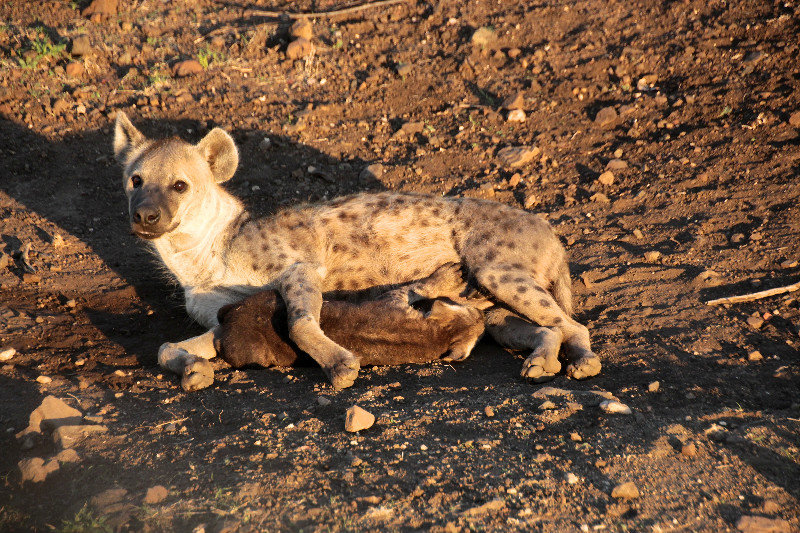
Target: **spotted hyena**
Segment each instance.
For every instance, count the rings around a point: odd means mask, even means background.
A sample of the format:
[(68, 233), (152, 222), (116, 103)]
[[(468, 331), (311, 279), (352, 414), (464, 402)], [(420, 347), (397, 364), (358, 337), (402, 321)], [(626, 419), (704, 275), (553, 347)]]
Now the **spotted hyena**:
[[(571, 318), (572, 302), (566, 252), (546, 221), (539, 216), (495, 202), (464, 198), (438, 197), (388, 192), (350, 196), (324, 203), (291, 207), (265, 218), (253, 218), (238, 200), (219, 185), (232, 177), (238, 164), (238, 151), (231, 137), (223, 129), (213, 129), (195, 146), (176, 138), (151, 141), (133, 126), (125, 114), (119, 113), (115, 124), (114, 153), (123, 166), (123, 183), (129, 202), (130, 223), (134, 233), (150, 242), (163, 262), (184, 289), (187, 313), (210, 330), (206, 334), (178, 343), (165, 343), (158, 352), (161, 366), (180, 372), (190, 364), (199, 384), (210, 371), (206, 360), (216, 355), (213, 345), (219, 309), (264, 289), (276, 289), (286, 302), (289, 334), (294, 343), (321, 366), (337, 389), (352, 385), (359, 371), (359, 358), (326, 336), (319, 324), (324, 294), (399, 285), (423, 278), (445, 263), (460, 263), (476, 286), (498, 304), (486, 312), (486, 329), (502, 346), (533, 351), (523, 364), (522, 376), (545, 380), (560, 371), (559, 351), (563, 344), (568, 376), (579, 379), (595, 375), (600, 371), (600, 359), (591, 351), (588, 329)], [(464, 346), (452, 359), (465, 359), (473, 346)]]

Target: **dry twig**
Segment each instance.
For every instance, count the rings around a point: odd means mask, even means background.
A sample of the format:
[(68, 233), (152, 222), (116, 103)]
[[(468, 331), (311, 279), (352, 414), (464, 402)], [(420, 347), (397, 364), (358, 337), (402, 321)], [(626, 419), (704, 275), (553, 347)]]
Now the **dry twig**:
[(739, 303), (753, 301), (785, 293), (796, 291), (800, 289), (800, 282), (789, 285), (770, 289), (753, 293), (727, 297), (711, 300), (706, 302), (707, 305), (715, 305)]
[(368, 9), (406, 2), (410, 0), (381, 0), (375, 2), (367, 3), (342, 9), (323, 12), (297, 13), (289, 13), (278, 11), (255, 10), (251, 12), (254, 16), (275, 17), (280, 17), (285, 16), (291, 19), (310, 18), (325, 18), (340, 15), (349, 14)]

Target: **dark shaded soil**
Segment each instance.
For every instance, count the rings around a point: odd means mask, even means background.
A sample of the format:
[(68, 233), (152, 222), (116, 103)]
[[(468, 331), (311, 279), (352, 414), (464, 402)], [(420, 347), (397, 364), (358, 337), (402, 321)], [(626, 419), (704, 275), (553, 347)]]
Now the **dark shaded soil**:
[[(0, 345), (19, 352), (0, 369), (0, 473), (0, 530), (100, 530), (189, 531), (203, 523), (207, 531), (346, 530), (732, 531), (743, 514), (800, 521), (800, 373), (798, 296), (789, 294), (731, 306), (706, 306), (709, 299), (787, 285), (799, 279), (800, 132), (800, 44), (800, 8), (793, 2), (455, 2), (415, 2), (316, 21), (315, 55), (295, 62), (284, 58), (288, 22), (257, 15), (254, 10), (324, 11), (345, 5), (333, 2), (147, 1), (120, 2), (119, 14), (91, 21), (79, 13), (87, 2), (11, 1), (0, 4), (0, 244), (8, 255), (30, 242), (36, 274), (27, 276), (18, 255), (0, 273)], [(179, 135), (194, 142), (215, 125), (228, 129), (239, 143), (243, 163), (229, 187), (257, 211), (359, 191), (384, 189), (486, 197), (546, 214), (570, 250), (579, 321), (588, 324), (605, 369), (586, 383), (558, 377), (550, 385), (564, 389), (610, 391), (635, 411), (631, 416), (606, 414), (580, 396), (551, 398), (556, 409), (542, 410), (542, 386), (518, 377), (524, 354), (508, 354), (486, 341), (465, 364), (364, 369), (354, 387), (335, 393), (317, 368), (236, 371), (219, 366), (215, 387), (188, 395), (155, 364), (157, 346), (201, 332), (182, 311), (180, 294), (129, 230), (120, 174), (111, 157), (111, 118), (122, 109), (150, 136)], [(101, 418), (110, 430), (76, 446), (82, 462), (63, 466), (41, 483), (20, 483), (18, 460), (57, 452), (46, 436), (26, 450), (15, 437), (47, 393)], [(358, 435), (344, 433), (344, 410), (355, 402), (378, 416), (376, 425)], [(536, 145), (542, 153), (524, 167), (507, 168), (495, 157), (499, 148)], [(508, 122), (501, 102), (522, 91), (526, 122)], [(201, 57), (208, 67), (190, 78), (172, 77), (173, 63)], [(90, 498), (112, 487), (129, 491), (120, 503), (102, 506)], [(626, 480), (639, 486), (639, 499), (614, 500), (610, 490)], [(84, 33), (94, 47), (87, 56), (71, 57), (69, 42)], [(163, 503), (142, 504), (145, 490), (157, 484), (169, 488)], [(611, 159), (626, 161), (609, 186), (597, 180)], [(483, 47), (470, 38), (478, 27), (492, 27), (496, 40)], [(360, 178), (362, 168), (378, 161), (385, 169), (383, 176)], [(618, 117), (603, 126), (595, 119), (600, 109), (612, 106)], [(64, 69), (75, 60), (85, 72), (69, 79)], [(422, 122), (412, 135), (396, 133), (407, 122)], [(679, 451), (689, 441), (698, 449), (692, 458)], [(756, 314), (764, 323), (757, 329), (745, 321)]]

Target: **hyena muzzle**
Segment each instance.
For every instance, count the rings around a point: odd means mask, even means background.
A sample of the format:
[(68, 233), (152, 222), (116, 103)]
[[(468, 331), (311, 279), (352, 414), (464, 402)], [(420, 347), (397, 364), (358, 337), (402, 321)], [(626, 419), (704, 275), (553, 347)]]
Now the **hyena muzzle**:
[[(571, 318), (572, 301), (566, 252), (547, 222), (540, 216), (494, 202), (467, 198), (438, 197), (389, 192), (351, 196), (324, 203), (291, 207), (265, 218), (252, 218), (240, 202), (220, 185), (232, 177), (238, 164), (238, 151), (231, 137), (221, 129), (213, 129), (195, 146), (176, 138), (153, 141), (147, 138), (120, 111), (115, 122), (114, 153), (123, 166), (123, 183), (129, 202), (131, 230), (154, 246), (160, 258), (184, 289), (187, 313), (210, 331), (186, 341), (161, 345), (159, 363), (180, 373), (190, 362), (197, 382), (213, 379), (207, 360), (215, 356), (213, 339), (218, 329), (217, 310), (264, 289), (277, 289), (286, 304), (290, 337), (297, 346), (319, 363), (337, 389), (351, 386), (359, 373), (359, 358), (327, 337), (319, 325), (323, 296), (374, 288), (390, 288), (425, 278), (445, 263), (461, 263), (475, 286), (498, 305), (486, 311), (486, 330), (504, 347), (532, 351), (523, 364), (522, 375), (538, 380), (549, 379), (561, 370), (561, 346), (568, 376), (579, 379), (598, 374), (601, 360), (591, 351), (588, 329)], [(473, 346), (465, 346), (452, 359), (465, 359)]]

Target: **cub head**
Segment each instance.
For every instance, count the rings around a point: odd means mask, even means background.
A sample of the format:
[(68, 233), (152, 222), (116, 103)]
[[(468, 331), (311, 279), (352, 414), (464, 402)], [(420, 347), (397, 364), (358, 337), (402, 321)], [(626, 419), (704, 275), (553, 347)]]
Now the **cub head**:
[(238, 165), (238, 151), (232, 138), (224, 130), (216, 128), (211, 131), (195, 146), (177, 138), (172, 138), (154, 141), (147, 138), (133, 125), (124, 113), (119, 112), (116, 119), (113, 145), (115, 157), (123, 167), (123, 184), (129, 203), (130, 222), (133, 233), (145, 239), (155, 239), (174, 231), (182, 226), (191, 224), (194, 215), (206, 213), (201, 207), (218, 185), (232, 177)]

